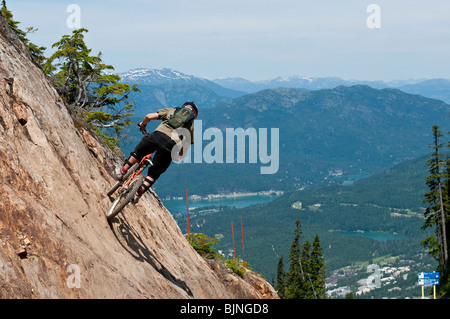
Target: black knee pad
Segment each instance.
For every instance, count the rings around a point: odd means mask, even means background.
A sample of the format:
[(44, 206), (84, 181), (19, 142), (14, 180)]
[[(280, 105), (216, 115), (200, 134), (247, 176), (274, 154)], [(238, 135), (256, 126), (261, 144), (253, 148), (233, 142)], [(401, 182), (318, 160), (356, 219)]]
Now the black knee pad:
[[(136, 153), (135, 152), (131, 152), (133, 153), (130, 153), (130, 158), (131, 156), (133, 157), (139, 161), (139, 159)], [(134, 165), (129, 162), (129, 157), (127, 160), (126, 158), (123, 165), (128, 164), (130, 168), (132, 165)]]
[(143, 191), (144, 192), (148, 191), (151, 187), (153, 185), (154, 181), (151, 181), (148, 176), (145, 178), (145, 182), (146, 182), (150, 185), (148, 186), (143, 183), (142, 185)]

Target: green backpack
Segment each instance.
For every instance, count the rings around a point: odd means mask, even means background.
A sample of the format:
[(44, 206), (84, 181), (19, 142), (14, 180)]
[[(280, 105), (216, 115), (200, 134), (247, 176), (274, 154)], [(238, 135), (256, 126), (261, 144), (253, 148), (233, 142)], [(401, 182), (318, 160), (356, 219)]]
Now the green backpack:
[(177, 107), (175, 110), (174, 114), (167, 120), (167, 124), (171, 126), (171, 127), (175, 129), (185, 125), (192, 121), (194, 118), (194, 112), (191, 107), (186, 107), (182, 106), (184, 107)]

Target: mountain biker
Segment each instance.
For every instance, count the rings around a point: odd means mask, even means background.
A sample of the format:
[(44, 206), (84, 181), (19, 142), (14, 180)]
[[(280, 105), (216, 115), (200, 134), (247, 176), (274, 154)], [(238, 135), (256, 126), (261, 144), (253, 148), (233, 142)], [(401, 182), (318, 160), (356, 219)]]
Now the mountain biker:
[[(181, 141), (182, 137), (177, 134), (176, 129), (170, 120), (174, 115), (178, 109), (186, 108), (192, 112), (192, 116), (181, 126), (189, 131), (192, 145), (194, 142), (194, 127), (193, 122), (198, 115), (198, 109), (194, 102), (185, 102), (181, 108), (164, 108), (152, 113), (147, 114), (138, 126), (141, 131), (145, 130), (147, 124), (152, 120), (162, 120), (161, 124), (156, 128), (152, 134), (146, 134), (141, 140), (129, 157), (124, 163), (120, 171), (115, 174), (114, 178), (120, 181), (132, 165), (138, 162), (146, 155), (154, 153), (153, 164), (148, 170), (148, 176), (144, 179), (143, 183), (135, 195), (133, 202), (136, 204), (144, 193), (154, 184), (161, 174), (165, 172), (172, 162), (172, 149), (177, 143)], [(178, 154), (182, 157), (187, 150), (183, 146)]]

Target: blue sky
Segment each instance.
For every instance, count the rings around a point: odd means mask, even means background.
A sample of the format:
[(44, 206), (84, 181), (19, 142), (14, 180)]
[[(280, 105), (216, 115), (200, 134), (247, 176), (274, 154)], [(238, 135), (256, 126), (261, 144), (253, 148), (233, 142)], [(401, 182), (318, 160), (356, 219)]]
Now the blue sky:
[[(345, 79), (380, 80), (431, 78), (450, 78), (450, 0), (368, 0), (238, 0), (217, 1), (213, 0), (126, 0), (69, 0), (7, 0), (7, 5), (23, 28), (30, 26), (40, 29), (30, 37), (34, 43), (49, 47), (63, 35), (72, 33), (66, 22), (70, 14), (65, 11), (69, 4), (77, 4), (80, 9), (81, 26), (89, 29), (86, 39), (87, 44), (96, 53), (101, 50), (105, 62), (112, 65), (120, 72), (139, 67), (154, 68), (172, 68), (182, 72), (208, 78), (244, 77), (250, 80), (261, 80), (294, 75), (318, 77), (337, 76)], [(369, 4), (377, 4), (380, 9), (381, 28), (368, 28), (366, 21), (371, 14), (366, 11)]]

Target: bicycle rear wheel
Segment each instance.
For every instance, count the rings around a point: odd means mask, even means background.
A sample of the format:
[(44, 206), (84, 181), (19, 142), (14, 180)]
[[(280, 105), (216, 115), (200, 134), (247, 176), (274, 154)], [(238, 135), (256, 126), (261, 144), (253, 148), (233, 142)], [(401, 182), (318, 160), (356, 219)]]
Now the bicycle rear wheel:
[(143, 184), (144, 176), (140, 174), (133, 179), (119, 195), (113, 203), (107, 213), (106, 216), (108, 220), (112, 220), (117, 214), (121, 212), (126, 205), (130, 203), (139, 188)]
[(127, 172), (127, 173), (123, 176), (122, 181), (117, 181), (113, 186), (107, 193), (107, 195), (108, 197), (112, 195), (123, 183), (123, 181), (127, 180), (132, 173), (136, 170), (139, 165), (139, 163), (135, 163)]

